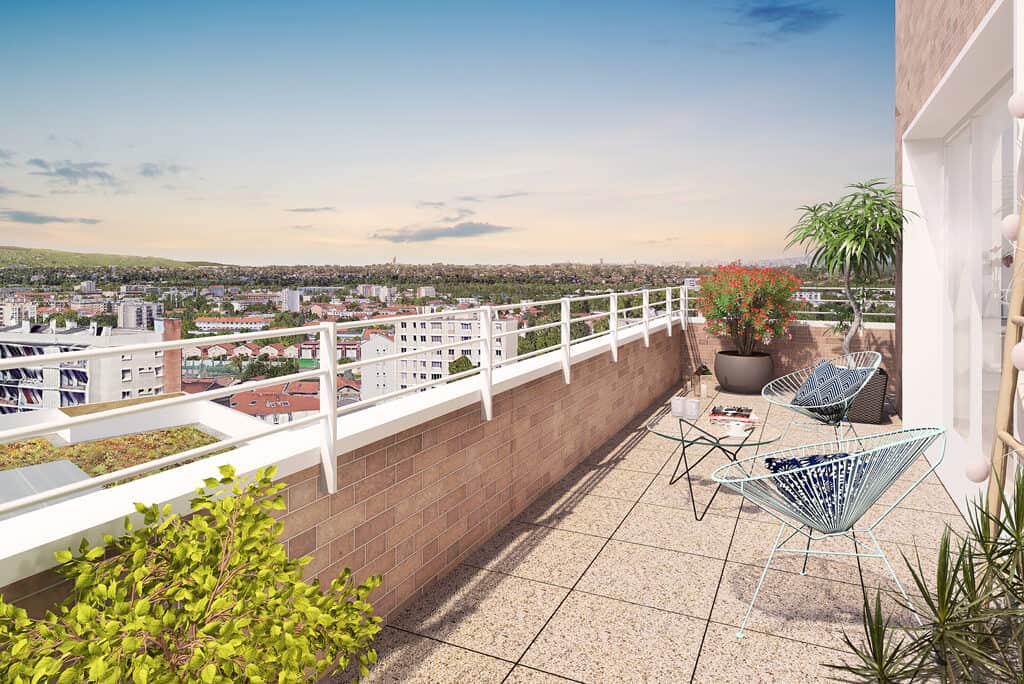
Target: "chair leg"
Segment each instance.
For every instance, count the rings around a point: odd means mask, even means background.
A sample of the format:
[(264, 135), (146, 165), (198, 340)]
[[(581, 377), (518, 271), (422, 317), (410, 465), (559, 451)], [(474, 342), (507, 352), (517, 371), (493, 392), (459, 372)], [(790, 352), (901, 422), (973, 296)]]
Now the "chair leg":
[(786, 527), (785, 523), (781, 524), (767, 561), (761, 574), (750, 603), (741, 623), (740, 627), (736, 634), (737, 638), (744, 638), (743, 631), (751, 613), (755, 602), (777, 550), (780, 546), (782, 537)]
[(807, 540), (806, 549), (803, 560), (802, 569), (800, 573), (801, 576), (806, 576), (807, 573), (806, 570), (809, 557), (809, 551), (811, 544), (811, 535), (814, 531), (808, 526), (808, 533)]
[(905, 601), (908, 607), (912, 612), (918, 624), (923, 627), (923, 622), (918, 612), (914, 607), (908, 595), (888, 559), (887, 555), (880, 545), (877, 539), (870, 528), (864, 531), (866, 531), (892, 577)]

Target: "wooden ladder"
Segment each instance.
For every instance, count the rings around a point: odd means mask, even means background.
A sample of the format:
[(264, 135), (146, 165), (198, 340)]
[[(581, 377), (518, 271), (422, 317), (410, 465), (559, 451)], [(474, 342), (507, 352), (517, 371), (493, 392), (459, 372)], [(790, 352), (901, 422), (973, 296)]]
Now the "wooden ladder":
[(1009, 301), (1008, 318), (1005, 332), (1001, 379), (994, 423), (995, 437), (992, 444), (991, 467), (988, 484), (988, 512), (992, 517), (992, 531), (996, 534), (997, 522), (1001, 517), (1005, 485), (1007, 480), (1007, 449), (1013, 450), (1024, 456), (1024, 445), (1013, 434), (1014, 413), (1013, 408), (1018, 382), (1019, 371), (1012, 362), (1012, 350), (1021, 340), (1024, 323), (1024, 249), (1024, 212), (1018, 224)]

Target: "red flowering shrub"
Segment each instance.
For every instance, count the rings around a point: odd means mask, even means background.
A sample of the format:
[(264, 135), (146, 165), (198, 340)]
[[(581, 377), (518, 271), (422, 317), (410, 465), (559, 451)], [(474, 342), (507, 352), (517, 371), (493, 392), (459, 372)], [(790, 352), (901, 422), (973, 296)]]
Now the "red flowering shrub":
[(739, 354), (751, 356), (757, 343), (765, 345), (775, 338), (785, 335), (788, 324), (793, 320), (796, 306), (793, 296), (800, 284), (799, 279), (785, 271), (769, 268), (748, 268), (735, 263), (719, 268), (713, 275), (701, 278), (697, 308), (707, 321), (707, 328), (712, 334), (731, 337)]

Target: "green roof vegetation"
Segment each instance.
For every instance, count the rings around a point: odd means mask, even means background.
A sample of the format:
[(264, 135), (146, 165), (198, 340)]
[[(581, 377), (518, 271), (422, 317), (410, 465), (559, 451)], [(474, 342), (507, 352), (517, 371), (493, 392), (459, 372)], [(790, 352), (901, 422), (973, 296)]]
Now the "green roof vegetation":
[(218, 439), (194, 427), (185, 426), (128, 435), (64, 446), (56, 446), (42, 438), (0, 445), (0, 469), (8, 469), (68, 459), (92, 477), (213, 443)]

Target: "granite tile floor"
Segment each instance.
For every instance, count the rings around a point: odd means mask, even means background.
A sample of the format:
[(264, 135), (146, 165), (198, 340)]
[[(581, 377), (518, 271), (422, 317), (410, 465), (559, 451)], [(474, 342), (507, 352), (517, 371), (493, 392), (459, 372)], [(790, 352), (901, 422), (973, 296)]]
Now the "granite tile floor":
[[(861, 615), (860, 578), (890, 594), (896, 590), (880, 559), (856, 560), (812, 557), (803, 576), (800, 557), (784, 557), (773, 565), (742, 639), (735, 635), (778, 527), (764, 512), (723, 489), (701, 522), (695, 521), (686, 480), (668, 484), (678, 456), (676, 443), (646, 432), (646, 422), (669, 411), (667, 399), (602, 447), (424, 595), (392, 616), (377, 642), (380, 659), (368, 682), (516, 682), (544, 684), (562, 682), (818, 682), (837, 675), (826, 666), (847, 659), (842, 632), (859, 635)], [(963, 529), (957, 510), (938, 480), (932, 476), (878, 528), (878, 535), (909, 592), (908, 576), (898, 554), (920, 551), (927, 568), (945, 523)], [(785, 429), (791, 415), (755, 397), (718, 394), (703, 404), (744, 404), (764, 418), (761, 430)], [(832, 430), (798, 425), (772, 445), (758, 447), (761, 452), (833, 438)], [(717, 453), (696, 467), (694, 496), (702, 509), (715, 488), (709, 473), (726, 459)], [(899, 423), (857, 426), (861, 435), (899, 429)], [(910, 616), (891, 602), (897, 623)], [(751, 447), (741, 457), (758, 453)]]

